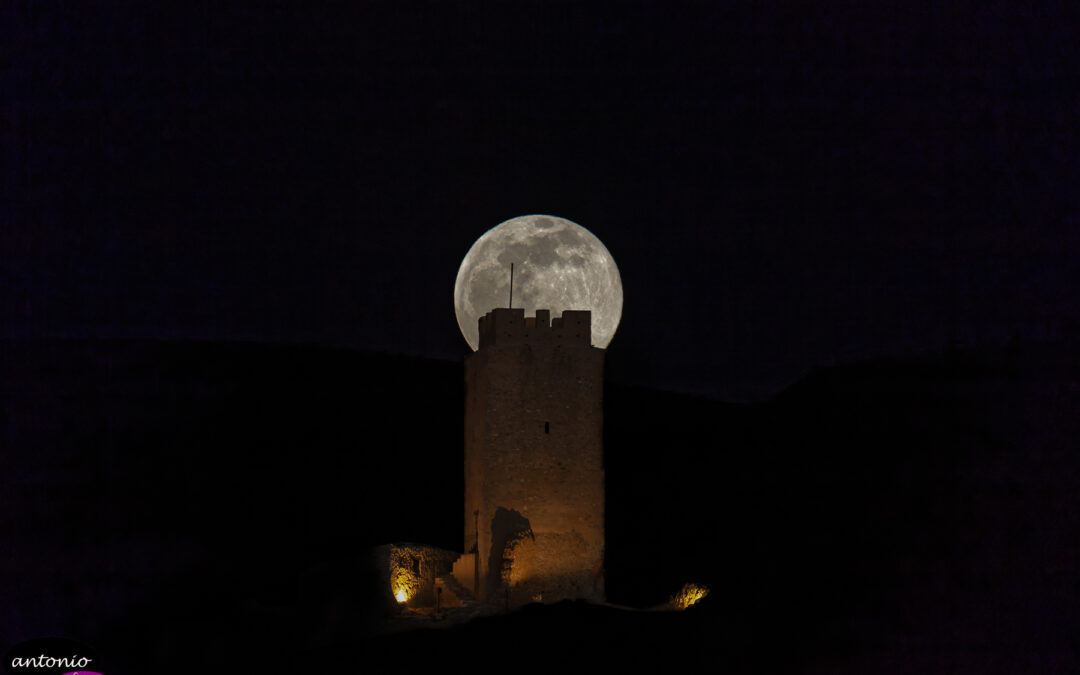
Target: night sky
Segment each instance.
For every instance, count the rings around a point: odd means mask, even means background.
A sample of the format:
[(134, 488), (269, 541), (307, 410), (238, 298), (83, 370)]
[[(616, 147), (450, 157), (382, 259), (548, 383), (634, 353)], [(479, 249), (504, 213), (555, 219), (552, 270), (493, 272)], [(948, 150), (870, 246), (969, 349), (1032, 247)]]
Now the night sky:
[(625, 316), (608, 355), (609, 375), (626, 382), (742, 400), (770, 395), (810, 368), (874, 356), (939, 351), (947, 345), (1076, 339), (1080, 274), (1080, 156), (1077, 152), (1076, 11), (1071, 3), (893, 3), (545, 2), (335, 3), (330, 8), (288, 7), (274, 3), (184, 3), (169, 11), (113, 1), (5, 4), (0, 21), (6, 57), (0, 132), (4, 192), (0, 220), (0, 337), (139, 337), (327, 344), (460, 361), (467, 349), (453, 318), (452, 291), (458, 265), (473, 241), (488, 228), (517, 215), (549, 212), (593, 230), (617, 259), (625, 288)]

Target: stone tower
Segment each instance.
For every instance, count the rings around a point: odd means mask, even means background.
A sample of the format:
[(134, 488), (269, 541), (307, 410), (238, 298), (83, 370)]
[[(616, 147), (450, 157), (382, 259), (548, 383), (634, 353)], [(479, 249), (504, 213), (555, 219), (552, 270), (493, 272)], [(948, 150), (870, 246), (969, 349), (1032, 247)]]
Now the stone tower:
[(455, 568), (456, 579), (487, 605), (514, 607), (533, 601), (554, 602), (565, 599), (604, 600), (604, 473), (602, 453), (602, 403), (604, 350), (591, 346), (591, 314), (587, 311), (565, 311), (562, 317), (550, 320), (550, 310), (537, 310), (535, 317), (525, 318), (523, 309), (500, 308), (479, 319), (479, 349), (466, 359), (465, 466), (465, 555)]

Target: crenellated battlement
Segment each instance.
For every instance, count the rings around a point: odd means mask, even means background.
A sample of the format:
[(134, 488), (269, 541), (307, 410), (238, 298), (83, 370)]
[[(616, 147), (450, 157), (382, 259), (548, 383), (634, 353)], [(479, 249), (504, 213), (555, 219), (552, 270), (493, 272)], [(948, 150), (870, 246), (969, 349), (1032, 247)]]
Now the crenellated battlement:
[(479, 348), (527, 343), (584, 346), (591, 346), (591, 312), (586, 310), (565, 310), (561, 317), (551, 319), (549, 309), (537, 309), (534, 317), (525, 317), (524, 308), (495, 308), (478, 320), (479, 334)]

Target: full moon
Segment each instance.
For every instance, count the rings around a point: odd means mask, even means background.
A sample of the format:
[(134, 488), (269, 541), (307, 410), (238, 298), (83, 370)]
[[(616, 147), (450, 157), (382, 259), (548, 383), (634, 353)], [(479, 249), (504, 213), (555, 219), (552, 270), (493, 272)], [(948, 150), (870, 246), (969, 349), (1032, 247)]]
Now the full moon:
[(512, 308), (524, 308), (526, 316), (534, 315), (536, 309), (550, 309), (552, 318), (560, 316), (564, 310), (589, 310), (592, 314), (592, 345), (606, 349), (614, 334), (621, 318), (623, 294), (619, 272), (612, 256), (596, 236), (578, 224), (562, 218), (546, 215), (527, 215), (508, 220), (489, 230), (475, 242), (462, 261), (455, 284), (454, 301), (459, 328), (474, 352), (479, 347), (478, 318), (497, 307), (507, 307), (510, 302), (510, 269), (514, 264)]

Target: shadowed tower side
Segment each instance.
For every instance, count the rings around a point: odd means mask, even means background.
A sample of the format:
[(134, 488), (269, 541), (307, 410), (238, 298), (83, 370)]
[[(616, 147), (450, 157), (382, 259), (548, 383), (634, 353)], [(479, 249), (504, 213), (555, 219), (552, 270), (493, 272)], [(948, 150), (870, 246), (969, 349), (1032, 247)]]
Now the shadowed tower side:
[(566, 311), (551, 322), (549, 310), (537, 310), (535, 317), (525, 318), (523, 309), (499, 308), (479, 319), (480, 349), (466, 358), (465, 465), (465, 559), (454, 570), (459, 581), (487, 605), (515, 607), (533, 601), (556, 602), (567, 598), (603, 601), (604, 509), (604, 475), (602, 451), (602, 403), (604, 350), (591, 346), (591, 314), (587, 311)]

